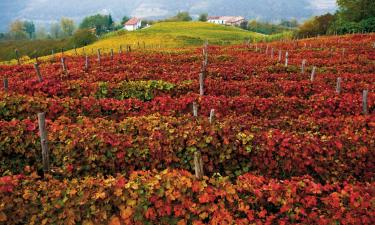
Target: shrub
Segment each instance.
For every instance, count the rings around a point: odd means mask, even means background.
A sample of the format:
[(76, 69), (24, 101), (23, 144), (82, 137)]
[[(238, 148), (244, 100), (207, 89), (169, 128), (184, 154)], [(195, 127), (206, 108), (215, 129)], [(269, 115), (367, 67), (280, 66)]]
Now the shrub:
[(77, 47), (81, 47), (92, 43), (96, 41), (97, 39), (97, 38), (90, 30), (86, 29), (80, 29), (75, 32), (71, 40), (73, 44)]

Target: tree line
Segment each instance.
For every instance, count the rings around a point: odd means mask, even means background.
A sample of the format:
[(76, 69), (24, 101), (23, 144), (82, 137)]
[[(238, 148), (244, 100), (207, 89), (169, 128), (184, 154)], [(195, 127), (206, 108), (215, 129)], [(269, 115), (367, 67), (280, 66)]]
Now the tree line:
[(300, 26), (298, 31), (296, 34), (297, 37), (309, 37), (321, 35), (334, 34), (361, 33), (375, 32), (375, 0), (337, 0), (338, 10), (333, 14), (328, 13), (324, 15), (314, 17), (308, 20)]

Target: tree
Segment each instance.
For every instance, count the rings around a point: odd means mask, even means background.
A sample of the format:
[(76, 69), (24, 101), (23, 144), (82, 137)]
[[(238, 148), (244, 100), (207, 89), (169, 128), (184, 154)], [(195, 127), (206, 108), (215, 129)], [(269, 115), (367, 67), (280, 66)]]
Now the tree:
[(74, 34), (72, 38), (73, 45), (77, 47), (85, 46), (94, 42), (97, 40), (96, 36), (88, 29), (78, 29)]
[(60, 24), (61, 22), (61, 28), (65, 36), (72, 36), (75, 29), (75, 26), (74, 21), (68, 18), (62, 18)]
[(303, 24), (300, 26), (297, 35), (300, 37), (304, 37), (308, 36), (308, 37), (320, 35), (324, 35), (328, 34), (329, 29), (333, 22), (334, 22), (335, 18), (332, 14), (329, 13), (324, 15), (314, 17), (309, 20), (308, 20)]
[(179, 21), (191, 21), (192, 19), (192, 18), (188, 12), (179, 12), (177, 15), (170, 18), (165, 21), (169, 21), (172, 22)]
[(338, 16), (342, 18), (344, 20), (350, 22), (359, 22), (365, 19), (372, 18), (370, 17), (375, 17), (375, 1), (373, 0), (337, 0), (337, 3), (339, 7), (338, 14)]
[(198, 18), (199, 21), (206, 22), (208, 19), (208, 14), (207, 13), (203, 13), (199, 15), (199, 20)]
[(47, 38), (47, 34), (44, 26), (38, 26), (38, 28), (37, 28), (35, 36), (36, 36), (36, 39), (45, 39)]
[(121, 21), (122, 25), (123, 25), (128, 21), (130, 20), (130, 17), (126, 16), (124, 16)]
[(24, 21), (23, 23), (23, 27), (24, 31), (28, 34), (30, 39), (34, 38), (33, 37), (34, 32), (35, 34), (35, 26), (33, 22), (31, 21)]
[(51, 36), (56, 39), (60, 37), (61, 32), (61, 28), (59, 23), (53, 23), (52, 25), (51, 23), (50, 30)]
[(10, 34), (11, 38), (18, 40), (25, 39), (27, 38), (27, 35), (24, 30), (24, 24), (23, 22), (19, 20), (14, 20), (10, 25)]
[(95, 28), (97, 36), (107, 32), (113, 29), (113, 21), (111, 15), (106, 15), (96, 14), (96, 15), (85, 17), (83, 21), (81, 23), (79, 27), (81, 29), (93, 29)]
[(108, 30), (113, 30), (114, 21), (113, 20), (111, 14), (109, 14), (108, 17), (107, 22), (107, 26)]

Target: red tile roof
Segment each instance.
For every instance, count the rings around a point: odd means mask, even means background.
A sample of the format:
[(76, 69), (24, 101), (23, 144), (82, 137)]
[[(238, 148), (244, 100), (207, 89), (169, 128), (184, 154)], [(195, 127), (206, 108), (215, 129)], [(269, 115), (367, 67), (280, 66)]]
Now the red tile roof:
[(125, 25), (135, 25), (141, 20), (138, 18), (134, 18), (136, 17), (132, 18), (125, 23)]

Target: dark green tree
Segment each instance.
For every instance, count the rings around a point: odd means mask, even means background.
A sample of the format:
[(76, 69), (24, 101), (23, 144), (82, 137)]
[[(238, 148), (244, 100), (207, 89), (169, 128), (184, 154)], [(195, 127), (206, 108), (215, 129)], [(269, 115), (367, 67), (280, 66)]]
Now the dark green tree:
[(79, 27), (81, 29), (91, 29), (95, 28), (97, 36), (98, 35), (100, 35), (109, 31), (112, 30), (113, 26), (113, 21), (111, 15), (103, 15), (99, 14), (91, 16), (84, 18)]
[(375, 1), (373, 0), (337, 0), (337, 3), (339, 7), (338, 14), (339, 17), (344, 20), (350, 22), (359, 22), (365, 19), (372, 18), (370, 17), (375, 17)]
[(24, 21), (23, 23), (23, 27), (24, 31), (28, 34), (29, 38), (32, 39), (35, 32), (35, 26), (33, 22), (31, 21)]
[(198, 18), (199, 21), (206, 22), (208, 19), (208, 14), (207, 13), (203, 13), (199, 15), (199, 20)]
[(192, 19), (192, 18), (188, 12), (179, 12), (177, 15), (170, 18), (165, 21), (169, 21), (172, 22), (177, 21), (191, 21)]
[(88, 29), (78, 29), (73, 35), (71, 40), (73, 45), (77, 47), (80, 47), (85, 46), (94, 42), (97, 40), (96, 36)]
[(122, 23), (123, 26), (128, 20), (129, 22), (130, 18), (131, 17), (126, 16), (125, 15), (122, 19), (121, 23)]

